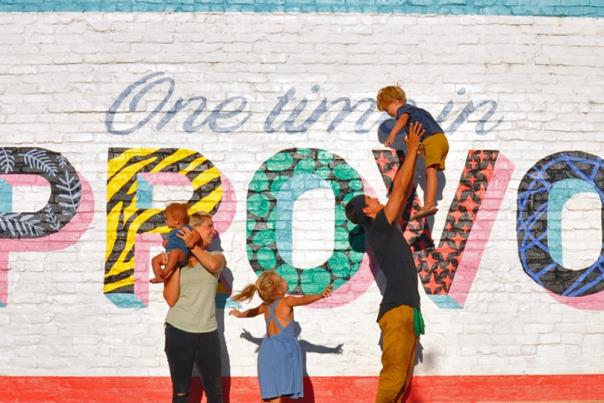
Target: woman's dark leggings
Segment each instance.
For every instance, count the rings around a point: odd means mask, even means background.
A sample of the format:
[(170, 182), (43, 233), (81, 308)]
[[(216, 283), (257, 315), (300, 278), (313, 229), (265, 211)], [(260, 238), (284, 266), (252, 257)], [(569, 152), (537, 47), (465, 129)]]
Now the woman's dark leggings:
[(165, 327), (165, 352), (168, 360), (173, 389), (173, 402), (188, 402), (188, 396), (191, 383), (191, 378), (194, 362), (196, 362), (202, 376), (203, 387), (209, 403), (222, 403), (221, 378), (221, 357), (218, 331), (206, 333), (189, 333), (176, 328), (166, 322)]

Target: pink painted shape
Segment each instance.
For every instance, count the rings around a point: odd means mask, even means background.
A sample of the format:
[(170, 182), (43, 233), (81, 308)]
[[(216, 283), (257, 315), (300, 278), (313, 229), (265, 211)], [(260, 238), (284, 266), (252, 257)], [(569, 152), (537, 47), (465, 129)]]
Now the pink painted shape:
[[(155, 247), (162, 247), (162, 238), (160, 234), (154, 233), (144, 233), (135, 235), (134, 293), (144, 306), (148, 306), (149, 300), (149, 274), (151, 270), (151, 263), (150, 248)], [(236, 209), (236, 200), (233, 188), (231, 183), (225, 176), (221, 175), (221, 180), (223, 188), (223, 195), (221, 203), (218, 210), (213, 217), (217, 233), (223, 233), (229, 227), (234, 217)], [(158, 173), (146, 174), (140, 174), (148, 182), (154, 185), (191, 185), (189, 179), (183, 175), (176, 173)], [(221, 279), (227, 289), (231, 288), (233, 284), (228, 283), (226, 277), (222, 276)]]
[(559, 302), (569, 306), (576, 309), (587, 310), (593, 310), (600, 311), (604, 310), (604, 291), (599, 292), (591, 295), (579, 297), (573, 297), (561, 296), (550, 291), (546, 290), (550, 296)]
[(137, 296), (144, 306), (148, 306), (149, 300), (149, 273), (151, 269), (151, 264), (150, 247), (162, 247), (162, 238), (160, 234), (154, 233), (135, 234), (135, 252), (134, 283), (134, 294)]
[(4, 174), (0, 176), (0, 180), (1, 180), (14, 187), (23, 186), (29, 186), (50, 187), (50, 183), (43, 177), (39, 175), (35, 174)]
[(460, 306), (464, 305), (470, 289), (478, 270), (482, 255), (489, 239), (493, 224), (501, 205), (515, 166), (500, 152), (499, 152), (489, 184), (472, 228), (467, 240), (463, 254), (459, 265), (455, 273), (448, 295), (457, 302)]
[(7, 304), (8, 288), (8, 253), (0, 253), (0, 304), (5, 305)]
[(220, 234), (225, 232), (229, 228), (236, 213), (236, 198), (233, 186), (229, 179), (225, 176), (221, 174), (221, 181), (223, 189), (222, 199), (218, 211), (214, 214), (213, 219), (216, 231)]
[[(374, 283), (375, 276), (371, 269), (369, 255), (365, 252), (359, 268), (353, 277), (346, 283), (333, 292), (331, 297), (317, 301), (309, 306), (315, 308), (332, 308), (348, 304), (366, 292), (369, 287)], [(376, 198), (376, 193), (369, 183), (363, 179), (363, 189), (365, 194)]]
[[(83, 175), (78, 174), (82, 189), (82, 196), (81, 201), (75, 216), (60, 231), (44, 237), (28, 239), (4, 239), (0, 241), (0, 303), (7, 304), (8, 292), (8, 278), (7, 274), (8, 270), (9, 253), (14, 252), (37, 251), (35, 252), (51, 251), (63, 249), (73, 244), (78, 241), (91, 222), (94, 214), (94, 197), (89, 184)], [(35, 184), (41, 186), (49, 185), (45, 179), (40, 177), (42, 180), (35, 179), (30, 177), (38, 175), (26, 175), (16, 174), (14, 175), (3, 175), (3, 181), (6, 177), (13, 176), (8, 182), (15, 186), (27, 186)], [(25, 182), (18, 182), (20, 178)]]
[[(225, 176), (221, 174), (221, 182), (223, 189), (222, 197), (220, 205), (213, 217), (213, 221), (215, 226), (215, 230), (220, 234), (224, 233), (229, 228), (236, 213), (236, 198), (233, 186), (229, 179)], [(226, 295), (230, 295), (232, 290), (232, 284), (222, 272), (220, 279), (227, 291)]]
[[(221, 174), (221, 181), (223, 189), (223, 194), (220, 206), (213, 218), (216, 229), (219, 233), (225, 232), (230, 225), (235, 215), (236, 209), (236, 199), (233, 187), (229, 179), (225, 176)], [(142, 173), (138, 174), (142, 179), (155, 186), (161, 185), (166, 186), (191, 186), (190, 180), (182, 174), (169, 172), (161, 172), (159, 173)]]

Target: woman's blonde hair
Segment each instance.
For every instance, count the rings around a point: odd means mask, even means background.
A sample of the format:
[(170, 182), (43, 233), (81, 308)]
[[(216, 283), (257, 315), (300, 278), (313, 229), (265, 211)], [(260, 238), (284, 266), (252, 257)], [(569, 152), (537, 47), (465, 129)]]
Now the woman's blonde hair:
[(200, 211), (201, 212), (196, 212), (190, 215), (189, 218), (189, 224), (193, 227), (197, 225), (202, 224), (205, 220), (210, 219), (212, 219), (212, 217), (209, 213)]
[(239, 293), (230, 298), (236, 302), (243, 301), (251, 301), (256, 291), (265, 303), (271, 303), (277, 299), (282, 278), (279, 274), (271, 270), (262, 273), (258, 278), (254, 284), (249, 284)]
[(377, 106), (379, 111), (385, 111), (390, 104), (395, 101), (398, 101), (404, 104), (406, 103), (406, 95), (403, 89), (398, 86), (388, 86), (379, 90), (377, 97)]
[[(201, 212), (196, 212), (190, 215), (188, 222), (191, 227), (194, 227), (204, 222), (208, 219), (212, 219), (212, 217), (208, 212), (199, 211)], [(198, 261), (193, 254), (190, 254), (188, 261), (189, 266), (194, 266)]]

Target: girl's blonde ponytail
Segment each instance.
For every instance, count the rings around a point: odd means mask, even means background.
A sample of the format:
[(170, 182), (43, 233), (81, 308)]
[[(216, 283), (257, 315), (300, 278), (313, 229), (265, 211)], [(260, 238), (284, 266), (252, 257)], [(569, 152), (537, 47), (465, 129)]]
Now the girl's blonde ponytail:
[(277, 298), (282, 278), (274, 271), (270, 270), (262, 273), (258, 278), (255, 284), (249, 284), (239, 293), (230, 298), (236, 302), (245, 301), (250, 301), (256, 291), (265, 303), (271, 303)]
[(231, 299), (237, 302), (245, 301), (247, 302), (251, 300), (257, 290), (257, 288), (255, 284), (248, 284), (241, 292), (231, 297)]

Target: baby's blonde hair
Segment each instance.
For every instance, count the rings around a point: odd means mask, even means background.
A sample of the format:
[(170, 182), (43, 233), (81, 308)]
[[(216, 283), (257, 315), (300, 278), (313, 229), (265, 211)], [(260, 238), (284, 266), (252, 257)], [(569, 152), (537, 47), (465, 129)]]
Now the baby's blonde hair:
[(406, 95), (403, 89), (398, 86), (388, 86), (379, 90), (377, 96), (377, 106), (379, 111), (385, 111), (390, 104), (395, 101), (398, 101), (404, 104), (406, 103)]
[(281, 284), (282, 277), (274, 271), (270, 270), (262, 273), (258, 278), (254, 284), (249, 284), (239, 293), (233, 296), (231, 299), (238, 302), (241, 301), (251, 301), (256, 291), (265, 303), (271, 303), (277, 299), (279, 292), (279, 287)]

